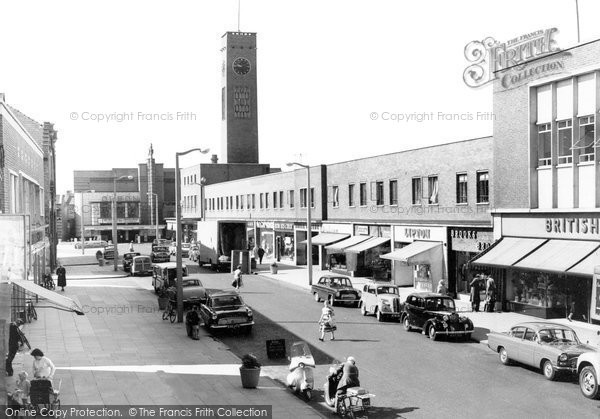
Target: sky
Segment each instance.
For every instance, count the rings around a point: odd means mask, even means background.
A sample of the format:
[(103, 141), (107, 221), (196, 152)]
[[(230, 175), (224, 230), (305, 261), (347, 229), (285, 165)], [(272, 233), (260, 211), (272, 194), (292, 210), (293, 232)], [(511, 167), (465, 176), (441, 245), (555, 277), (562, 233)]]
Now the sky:
[[(463, 72), (469, 63), (464, 56), (465, 44), (491, 36), (501, 42), (541, 29), (558, 27), (557, 44), (562, 50), (577, 43), (575, 0), (507, 0), (501, 1), (441, 0), (302, 0), (241, 0), (240, 30), (257, 33), (258, 109), (260, 162), (288, 170), (284, 163), (297, 160), (312, 166), (491, 135), (493, 125), (491, 84), (473, 90), (463, 82)], [(0, 64), (0, 92), (5, 93), (7, 103), (36, 120), (53, 122), (58, 132), (57, 193), (73, 189), (73, 171), (135, 166), (145, 161), (152, 142), (156, 161), (174, 168), (176, 152), (198, 147), (212, 149), (209, 155), (191, 154), (179, 160), (182, 167), (210, 161), (210, 154), (220, 154), (221, 132), (221, 35), (238, 29), (238, 0), (170, 1), (3, 1), (0, 10), (0, 36), (3, 46)], [(579, 0), (581, 42), (600, 38), (600, 28), (593, 18), (600, 15), (600, 1)], [(134, 113), (133, 119), (120, 122), (91, 120), (92, 115)], [(172, 114), (173, 120), (146, 119), (145, 114)], [(419, 122), (418, 115), (434, 115)], [(177, 121), (177, 112), (189, 117)]]

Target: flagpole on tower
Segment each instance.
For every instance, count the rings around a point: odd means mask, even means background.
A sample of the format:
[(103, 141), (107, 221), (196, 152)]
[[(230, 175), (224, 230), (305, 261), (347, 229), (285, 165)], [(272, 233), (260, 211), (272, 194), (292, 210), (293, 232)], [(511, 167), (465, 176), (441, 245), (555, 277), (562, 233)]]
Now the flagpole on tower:
[(238, 0), (238, 32), (240, 32), (240, 14), (241, 4), (241, 0)]
[(576, 6), (576, 10), (577, 28), (577, 35), (578, 43), (580, 43), (580, 30), (579, 15), (578, 0), (575, 0)]

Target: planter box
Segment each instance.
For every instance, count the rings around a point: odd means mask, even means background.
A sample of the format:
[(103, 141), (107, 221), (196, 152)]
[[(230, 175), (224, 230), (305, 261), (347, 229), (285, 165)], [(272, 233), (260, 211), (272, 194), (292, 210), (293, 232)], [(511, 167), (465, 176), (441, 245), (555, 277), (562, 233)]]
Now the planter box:
[(273, 274), (277, 274), (278, 272), (278, 267), (276, 266), (270, 266), (270, 272)]
[(260, 376), (261, 368), (248, 368), (240, 367), (240, 375), (243, 388), (256, 388), (258, 385)]

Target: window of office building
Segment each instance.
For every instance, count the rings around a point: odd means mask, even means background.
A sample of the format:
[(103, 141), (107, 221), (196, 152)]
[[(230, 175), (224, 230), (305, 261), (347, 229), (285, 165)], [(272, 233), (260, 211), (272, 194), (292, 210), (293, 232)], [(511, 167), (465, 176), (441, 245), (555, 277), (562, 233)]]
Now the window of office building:
[(339, 187), (337, 186), (332, 186), (332, 206), (335, 208), (339, 207)]
[(390, 205), (398, 205), (398, 184), (397, 180), (390, 180), (389, 183), (389, 195)]
[(294, 190), (290, 190), (288, 191), (289, 203), (289, 208), (294, 208)]
[(412, 181), (412, 204), (415, 205), (421, 205), (422, 203), (422, 180), (419, 176), (419, 178), (413, 178)]
[(278, 208), (278, 194), (277, 192), (273, 192), (273, 208)]
[(438, 177), (436, 176), (429, 176), (428, 179), (428, 190), (429, 194), (428, 199), (428, 204), (433, 205), (439, 204), (438, 203)]
[(253, 194), (252, 195), (252, 209), (255, 209), (256, 208), (255, 203), (256, 203), (255, 200), (256, 202), (255, 197), (257, 195)]
[(259, 208), (262, 209), (264, 208), (264, 202), (263, 193), (260, 193), (259, 198)]
[(307, 206), (307, 189), (305, 188), (301, 188), (300, 191), (300, 207), (302, 208), (306, 208)]
[(283, 191), (279, 191), (279, 208), (283, 208), (284, 206), (284, 193)]
[(489, 203), (489, 172), (477, 172), (477, 203)]
[(315, 206), (315, 192), (313, 187), (312, 189), (311, 187), (310, 192), (311, 208), (314, 208)]
[(457, 188), (456, 191), (456, 200), (457, 204), (465, 204), (468, 202), (467, 199), (468, 198), (467, 193), (468, 189), (467, 188), (468, 184), (467, 183), (467, 173), (457, 174), (456, 179)]
[(547, 166), (551, 165), (551, 123), (546, 123), (537, 126), (538, 132), (538, 166)]
[(265, 208), (268, 209), (269, 207), (269, 193), (265, 193)]
[(360, 183), (359, 188), (359, 195), (360, 203), (359, 201), (360, 206), (366, 206), (367, 204), (367, 187), (366, 183)]
[(558, 164), (567, 163), (572, 163), (572, 120), (567, 120), (557, 122), (558, 132)]
[(574, 144), (574, 148), (579, 150), (579, 162), (594, 161), (595, 123), (595, 117), (592, 115), (589, 116), (581, 117), (579, 119), (579, 140)]
[(236, 201), (235, 205), (235, 209), (239, 209), (239, 207), (240, 201), (239, 203), (240, 198), (239, 195), (236, 195), (235, 200)]
[(384, 205), (384, 185), (382, 181), (378, 181), (374, 183), (375, 195), (374, 199), (377, 205)]
[(348, 203), (350, 207), (351, 207), (355, 206), (354, 195), (354, 191), (355, 185), (353, 184), (349, 184), (348, 187), (348, 194), (349, 198)]

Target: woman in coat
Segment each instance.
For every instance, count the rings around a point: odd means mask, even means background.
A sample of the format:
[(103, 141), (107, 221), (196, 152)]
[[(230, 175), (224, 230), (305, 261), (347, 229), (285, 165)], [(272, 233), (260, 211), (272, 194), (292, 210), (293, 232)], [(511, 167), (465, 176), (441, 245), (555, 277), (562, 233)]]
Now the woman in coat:
[(62, 288), (61, 289), (64, 293), (64, 288), (66, 285), (66, 271), (64, 267), (59, 263), (57, 270), (56, 268), (57, 280), (57, 285)]
[(480, 300), (481, 280), (478, 274), (473, 279), (470, 284), (470, 299), (472, 307), (472, 312), (478, 312), (480, 305)]

